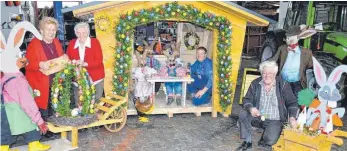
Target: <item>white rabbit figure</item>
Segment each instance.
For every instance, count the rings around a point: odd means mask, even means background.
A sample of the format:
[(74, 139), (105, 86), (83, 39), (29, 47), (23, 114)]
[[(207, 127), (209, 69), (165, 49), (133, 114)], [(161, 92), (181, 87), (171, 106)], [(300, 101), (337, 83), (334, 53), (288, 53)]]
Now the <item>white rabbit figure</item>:
[[(333, 123), (334, 123), (333, 119), (337, 119), (341, 118), (344, 114), (346, 109), (342, 108), (332, 108), (328, 106), (328, 101), (335, 102), (341, 100), (341, 96), (338, 89), (336, 87), (336, 83), (340, 80), (342, 73), (347, 72), (347, 65), (341, 65), (335, 68), (330, 75), (328, 80), (324, 70), (318, 61), (313, 57), (313, 65), (315, 77), (317, 82), (320, 87), (318, 91), (318, 98), (320, 102), (320, 103), (313, 107), (311, 105), (307, 112), (307, 120), (306, 125), (310, 127), (312, 123), (316, 118), (320, 118), (319, 129), (320, 129), (325, 133), (330, 133), (333, 129)], [(333, 118), (334, 116), (338, 116), (338, 118)], [(342, 125), (337, 125), (340, 126)]]
[(18, 67), (16, 63), (17, 61), (17, 55), (21, 52), (19, 48), (22, 45), (24, 37), (26, 31), (29, 31), (33, 33), (35, 37), (41, 40), (42, 40), (42, 37), (38, 30), (29, 22), (25, 21), (22, 21), (14, 26), (14, 27), (9, 35), (7, 43), (2, 33), (0, 32), (1, 37), (1, 41), (0, 45), (1, 49), (0, 48), (1, 60), (0, 67), (2, 67), (2, 71), (9, 73), (15, 73), (20, 72)]
[(299, 115), (297, 120), (299, 127), (299, 128), (302, 132), (307, 119), (306, 117), (307, 115), (307, 111), (306, 106), (301, 113)]

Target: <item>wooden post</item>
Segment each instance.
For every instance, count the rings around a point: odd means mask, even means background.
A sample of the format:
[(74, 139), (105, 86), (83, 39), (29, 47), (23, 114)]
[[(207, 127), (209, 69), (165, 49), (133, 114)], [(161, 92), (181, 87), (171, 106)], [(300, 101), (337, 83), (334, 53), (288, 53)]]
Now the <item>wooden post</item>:
[(61, 138), (63, 139), (67, 139), (67, 132), (61, 132)]
[(78, 147), (78, 129), (74, 127), (73, 129), (72, 127), (72, 133), (71, 137), (72, 143), (72, 147)]
[(212, 117), (215, 118), (217, 117), (217, 111), (212, 111)]

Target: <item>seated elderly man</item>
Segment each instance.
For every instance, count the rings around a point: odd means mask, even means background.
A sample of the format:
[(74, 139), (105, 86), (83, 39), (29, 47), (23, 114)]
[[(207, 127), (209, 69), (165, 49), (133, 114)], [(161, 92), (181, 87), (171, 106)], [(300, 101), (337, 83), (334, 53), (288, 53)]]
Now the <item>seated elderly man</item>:
[(289, 122), (294, 128), (297, 124), (296, 119), (295, 119), (298, 109), (298, 105), (289, 83), (284, 81), (280, 77), (276, 77), (278, 70), (278, 66), (275, 62), (271, 61), (265, 61), (260, 64), (259, 70), (260, 70), (262, 76), (254, 80), (251, 84), (248, 90), (246, 95), (243, 100), (243, 104), (244, 108), (239, 115), (240, 137), (246, 140), (236, 149), (244, 151), (252, 148), (252, 127), (251, 123), (258, 123), (260, 128), (264, 129), (264, 131), (258, 145), (265, 147), (270, 146), (276, 143), (281, 133), (283, 127), (283, 123), (285, 123), (288, 121), (287, 117), (289, 116)]

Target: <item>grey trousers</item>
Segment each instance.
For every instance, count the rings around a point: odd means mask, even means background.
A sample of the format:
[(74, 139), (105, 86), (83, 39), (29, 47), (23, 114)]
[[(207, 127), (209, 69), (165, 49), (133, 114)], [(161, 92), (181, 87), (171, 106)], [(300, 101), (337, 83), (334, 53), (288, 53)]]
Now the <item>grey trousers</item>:
[(283, 125), (279, 120), (269, 120), (261, 121), (260, 117), (254, 118), (250, 113), (245, 110), (241, 110), (239, 117), (240, 135), (241, 139), (246, 139), (252, 137), (252, 125), (264, 129), (264, 131), (261, 138), (264, 143), (268, 145), (272, 145), (276, 143), (277, 143), (279, 137), (282, 131)]
[[(104, 80), (101, 81), (97, 84), (95, 85), (96, 95), (95, 93), (96, 100), (95, 100), (96, 102), (94, 103), (98, 103), (100, 99), (103, 95), (104, 91)], [(76, 108), (79, 100), (79, 91), (78, 86), (77, 88), (74, 84), (73, 86), (74, 92), (74, 98)]]

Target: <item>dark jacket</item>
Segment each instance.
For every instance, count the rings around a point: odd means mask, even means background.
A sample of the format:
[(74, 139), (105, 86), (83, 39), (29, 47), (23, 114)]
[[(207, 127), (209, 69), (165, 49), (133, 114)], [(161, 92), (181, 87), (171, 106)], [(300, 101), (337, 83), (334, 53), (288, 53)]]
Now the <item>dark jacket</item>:
[[(309, 49), (304, 48), (300, 47), (301, 52), (300, 61), (300, 82), (302, 86), (304, 89), (307, 88), (306, 70), (313, 67), (312, 55), (312, 51)], [(288, 56), (287, 46), (286, 44), (279, 47), (277, 53), (269, 60), (277, 61), (275, 62), (279, 63), (279, 73), (281, 72)]]
[[(279, 108), (280, 120), (283, 122), (287, 122), (287, 118), (289, 113), (289, 117), (293, 117), (296, 118), (297, 114), (298, 106), (295, 95), (293, 93), (290, 84), (282, 79), (281, 77), (277, 76), (276, 79), (276, 94), (278, 102)], [(250, 112), (250, 108), (255, 107), (259, 110), (259, 105), (261, 93), (261, 85), (258, 83), (263, 79), (260, 77), (251, 82), (251, 84), (248, 90), (246, 95), (243, 99), (243, 105), (246, 111)]]

